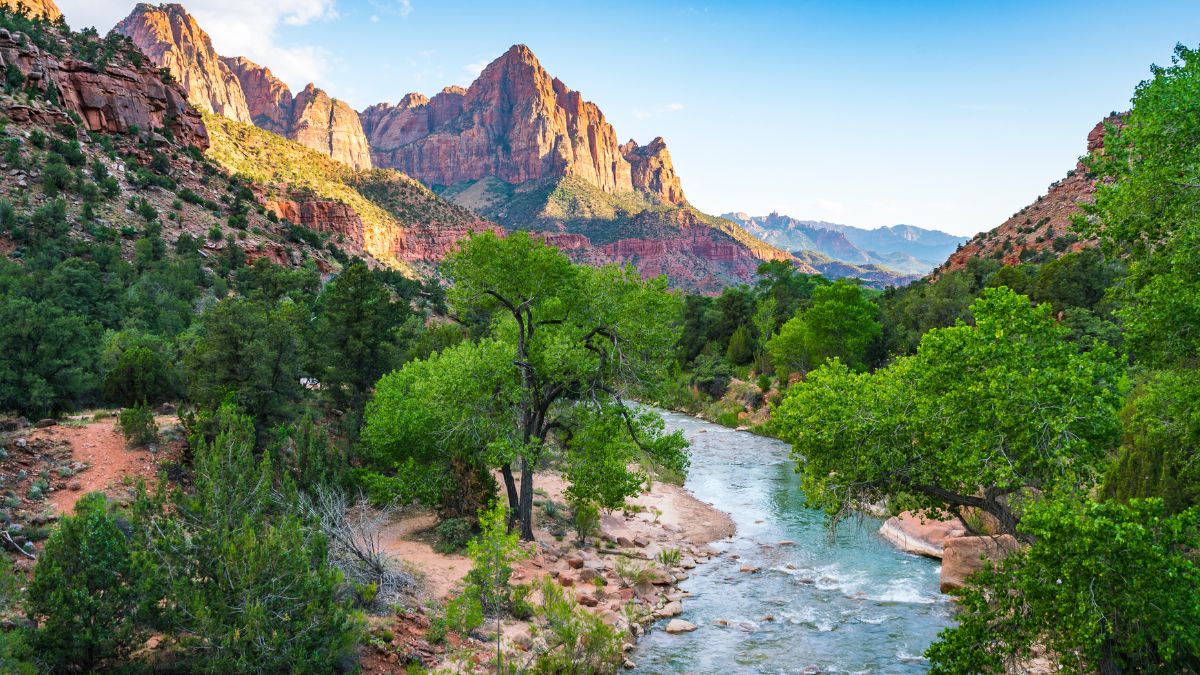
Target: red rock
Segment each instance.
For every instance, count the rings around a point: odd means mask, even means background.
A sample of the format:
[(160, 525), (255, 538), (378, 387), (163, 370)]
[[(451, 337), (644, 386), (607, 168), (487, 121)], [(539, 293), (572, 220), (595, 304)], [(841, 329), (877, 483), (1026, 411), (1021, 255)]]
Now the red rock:
[(175, 80), (182, 85), (190, 102), (202, 111), (217, 113), (243, 123), (253, 123), (239, 80), (217, 54), (207, 33), (201, 29), (192, 16), (180, 4), (161, 4), (156, 7), (146, 3), (139, 3), (129, 16), (116, 25), (113, 30), (128, 37), (152, 60), (161, 67), (168, 69)]
[(310, 83), (294, 100), (287, 137), (357, 169), (368, 169), (372, 167), (370, 150), (357, 113), (345, 102), (331, 98), (322, 90)]
[(280, 135), (287, 136), (291, 123), (291, 112), (293, 105), (293, 96), (288, 86), (275, 77), (269, 69), (261, 66), (243, 57), (221, 57), (224, 63), (237, 78), (242, 89), (252, 121), (256, 126)]
[(596, 607), (598, 603), (597, 599), (592, 595), (585, 593), (581, 593), (576, 596), (577, 602), (581, 605), (587, 607)]
[[(208, 137), (199, 114), (188, 104), (185, 93), (178, 84), (164, 82), (157, 68), (148, 62), (138, 67), (128, 63), (111, 63), (101, 72), (88, 63), (71, 58), (59, 59), (28, 44), (17, 42), (7, 30), (0, 32), (0, 63), (13, 65), (27, 77), (35, 74), (53, 81), (58, 90), (62, 106), (80, 116), (87, 131), (125, 133), (135, 126), (146, 132), (166, 127), (178, 143), (195, 146), (202, 150), (208, 148)], [(11, 106), (7, 113), (14, 121), (53, 124), (70, 122), (60, 111), (29, 106)]]
[(26, 10), (31, 17), (41, 17), (52, 22), (56, 22), (62, 15), (61, 11), (57, 7), (52, 0), (0, 0), (0, 6), (13, 11), (17, 11)]
[(631, 140), (621, 147), (622, 154), (631, 165), (631, 178), (633, 187), (654, 195), (665, 202), (680, 205), (686, 202), (679, 177), (675, 172), (671, 158), (664, 141), (661, 137), (656, 137), (648, 146), (638, 146), (636, 142)]
[(573, 553), (569, 555), (564, 559), (570, 568), (575, 569), (579, 569), (583, 567), (585, 562), (581, 556)]
[(941, 559), (945, 541), (949, 538), (966, 535), (966, 530), (958, 520), (947, 514), (940, 520), (932, 515), (923, 518), (911, 512), (905, 511), (898, 516), (890, 518), (884, 522), (879, 531), (882, 536), (906, 552)]
[[(1045, 194), (994, 229), (977, 235), (955, 252), (934, 274), (938, 274), (963, 268), (971, 258), (993, 258), (999, 256), (1005, 265), (1015, 265), (1021, 262), (1022, 252), (1052, 249), (1056, 238), (1072, 233), (1072, 217), (1081, 212), (1078, 203), (1092, 201), (1095, 190), (1095, 180), (1091, 178), (1082, 162), (1077, 162), (1076, 167), (1064, 178), (1052, 183)], [(1102, 151), (1105, 123), (1121, 126), (1122, 116), (1107, 117), (1092, 128), (1087, 137), (1087, 154)], [(1097, 240), (1084, 239), (1075, 242), (1062, 252), (1076, 251), (1096, 246)]]
[(1013, 536), (1005, 534), (996, 536), (977, 536), (959, 537), (947, 539), (944, 544), (940, 577), (940, 587), (943, 594), (953, 590), (963, 588), (969, 575), (983, 568), (985, 561), (997, 562), (1019, 548), (1019, 544)]
[(363, 112), (377, 165), (397, 168), (428, 184), (449, 185), (493, 176), (513, 184), (566, 175), (578, 176), (607, 192), (632, 192), (630, 163), (622, 154), (614, 131), (597, 106), (549, 75), (526, 45), (516, 45), (486, 67), (477, 80), (466, 90), (446, 90), (427, 102), (410, 95), (397, 106), (377, 105)]

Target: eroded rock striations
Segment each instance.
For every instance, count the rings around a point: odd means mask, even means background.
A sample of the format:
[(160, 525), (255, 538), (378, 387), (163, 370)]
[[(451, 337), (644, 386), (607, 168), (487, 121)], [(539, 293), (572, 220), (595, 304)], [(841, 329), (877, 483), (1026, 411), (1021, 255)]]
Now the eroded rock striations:
[(198, 25), (191, 15), (180, 4), (163, 4), (156, 6), (140, 2), (128, 16), (114, 27), (115, 31), (128, 37), (149, 57), (161, 67), (166, 68), (183, 87), (193, 105), (205, 112), (213, 112), (247, 124), (252, 121), (242, 89), (237, 78), (216, 54), (209, 36)]
[(622, 154), (631, 166), (631, 178), (633, 187), (653, 195), (665, 202), (678, 205), (686, 203), (680, 180), (676, 173), (669, 153), (662, 137), (657, 137), (646, 146), (640, 146), (632, 139), (621, 147)]
[(219, 114), (239, 122), (252, 123), (293, 140), (358, 169), (371, 168), (370, 151), (357, 113), (346, 103), (330, 97), (322, 90), (311, 84), (294, 97), (288, 87), (268, 70), (243, 57), (223, 58), (216, 53), (209, 37), (180, 4), (152, 5), (141, 3), (114, 30), (131, 38), (156, 64), (168, 69), (184, 87), (191, 102), (202, 110)]
[(427, 101), (419, 95), (407, 95), (397, 106), (377, 105), (363, 112), (376, 164), (396, 168), (431, 185), (451, 185), (493, 176), (514, 185), (552, 177), (577, 176), (606, 192), (632, 192), (631, 164), (623, 155), (613, 129), (598, 107), (551, 75), (543, 68), (529, 48), (518, 44), (487, 66), (467, 90), (447, 89)]
[[(0, 69), (12, 65), (28, 80), (43, 87), (46, 80), (53, 82), (63, 106), (78, 115), (89, 132), (127, 133), (136, 127), (151, 136), (156, 129), (166, 129), (177, 142), (203, 149), (208, 147), (208, 137), (200, 116), (188, 103), (186, 94), (176, 83), (164, 83), (157, 69), (148, 63), (138, 66), (125, 62), (109, 64), (101, 71), (92, 64), (69, 57), (61, 59), (41, 50), (18, 35), (0, 28)], [(19, 121), (53, 112), (26, 106), (13, 106), (6, 111), (10, 117)]]

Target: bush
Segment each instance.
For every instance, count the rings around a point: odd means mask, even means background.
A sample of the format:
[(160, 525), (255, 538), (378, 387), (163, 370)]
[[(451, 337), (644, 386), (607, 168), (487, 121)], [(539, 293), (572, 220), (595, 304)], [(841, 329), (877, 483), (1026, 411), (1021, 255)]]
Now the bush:
[(123, 409), (118, 418), (118, 425), (125, 437), (127, 445), (131, 447), (142, 447), (158, 441), (158, 431), (152, 412), (144, 403)]
[(572, 524), (579, 538), (580, 545), (585, 545), (587, 538), (597, 532), (599, 528), (600, 517), (599, 510), (595, 504), (590, 501), (580, 501), (573, 504), (573, 515)]
[(143, 345), (134, 345), (121, 351), (114, 365), (104, 376), (102, 384), (102, 393), (107, 400), (125, 406), (135, 405), (140, 402), (155, 404), (170, 400), (178, 393), (177, 375), (166, 361), (157, 351)]
[(468, 518), (450, 518), (440, 522), (435, 531), (438, 539), (434, 546), (435, 551), (446, 554), (456, 553), (463, 550), (469, 542), (474, 534), (472, 524)]
[(108, 513), (106, 499), (102, 493), (90, 493), (77, 502), (75, 516), (65, 518), (47, 542), (35, 568), (28, 594), (29, 613), (41, 624), (32, 636), (31, 643), (41, 659), (54, 671), (76, 670), (90, 672), (103, 663), (122, 658), (143, 642), (146, 634), (138, 622), (142, 614), (143, 589), (152, 576), (136, 564), (127, 539), (118, 520)]
[(533, 673), (573, 675), (611, 674), (618, 672), (624, 660), (622, 648), (622, 636), (616, 629), (608, 625), (597, 615), (584, 609), (557, 584), (545, 577), (539, 584), (543, 602), (537, 613), (547, 623), (541, 633), (547, 646), (535, 657)]

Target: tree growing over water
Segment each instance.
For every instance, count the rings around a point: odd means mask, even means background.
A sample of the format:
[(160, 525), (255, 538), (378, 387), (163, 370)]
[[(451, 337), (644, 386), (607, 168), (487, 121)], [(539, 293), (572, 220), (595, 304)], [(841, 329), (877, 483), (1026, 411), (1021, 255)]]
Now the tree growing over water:
[(912, 508), (979, 508), (995, 517), (1003, 531), (1027, 539), (1018, 529), (1021, 500), (1034, 494), (1083, 493), (1094, 485), (1116, 438), (1122, 369), (1111, 350), (1101, 347), (1086, 352), (1064, 339), (1067, 329), (1054, 322), (1048, 306), (1033, 307), (1026, 297), (1003, 288), (987, 290), (971, 307), (977, 324), (930, 330), (922, 339), (916, 355), (897, 359), (891, 366), (872, 373), (856, 373), (837, 360), (811, 373), (807, 381), (793, 389), (778, 409), (775, 421), (782, 436), (793, 444), (808, 500), (833, 514), (890, 497)]
[[(636, 462), (646, 470), (662, 465), (677, 473), (686, 465), (681, 434), (668, 435), (627, 403), (631, 387), (660, 375), (678, 338), (679, 299), (667, 291), (665, 278), (642, 280), (632, 268), (574, 266), (561, 252), (520, 231), (502, 239), (492, 234), (474, 235), (443, 263), (447, 275), (454, 283), (449, 293), (450, 308), (460, 319), (477, 322), (486, 338), (449, 349), (427, 362), (414, 362), (382, 380), (368, 412), (364, 434), (377, 459), (398, 465), (415, 458), (434, 455), (453, 461), (454, 457), (475, 467), (497, 467), (502, 475), (504, 492), (524, 539), (533, 539), (534, 474), (552, 454), (587, 453), (592, 460), (578, 475), (586, 482), (624, 485), (626, 494), (636, 494), (627, 466)], [(458, 409), (437, 413), (454, 424), (430, 427), (419, 419), (432, 407), (426, 401), (454, 402)], [(587, 429), (605, 423), (614, 435), (603, 439)], [(443, 371), (429, 364), (436, 359), (452, 367)], [(454, 440), (445, 446), (438, 441), (438, 436)]]

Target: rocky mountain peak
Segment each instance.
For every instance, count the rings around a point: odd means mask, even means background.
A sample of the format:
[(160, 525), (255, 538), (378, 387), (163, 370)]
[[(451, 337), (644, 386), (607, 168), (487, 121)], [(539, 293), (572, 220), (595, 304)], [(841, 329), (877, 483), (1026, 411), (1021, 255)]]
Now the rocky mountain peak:
[(330, 97), (325, 91), (310, 83), (293, 99), (288, 137), (308, 147), (315, 149), (357, 169), (368, 169), (372, 167), (369, 147), (357, 112), (344, 102)]
[(183, 87), (191, 103), (201, 110), (220, 114), (240, 122), (251, 123), (252, 117), (238, 79), (216, 53), (208, 34), (204, 32), (182, 5), (138, 3), (128, 17), (115, 26), (115, 31), (128, 37), (150, 58), (161, 67), (166, 68)]
[(52, 0), (0, 0), (0, 7), (4, 7), (13, 11), (17, 11), (26, 10), (31, 17), (42, 17), (52, 22), (58, 21), (63, 15)]
[(645, 146), (640, 146), (632, 139), (621, 147), (622, 156), (631, 164), (631, 178), (633, 187), (654, 195), (665, 202), (678, 205), (686, 203), (680, 180), (674, 169), (672, 161), (663, 138), (658, 136)]

